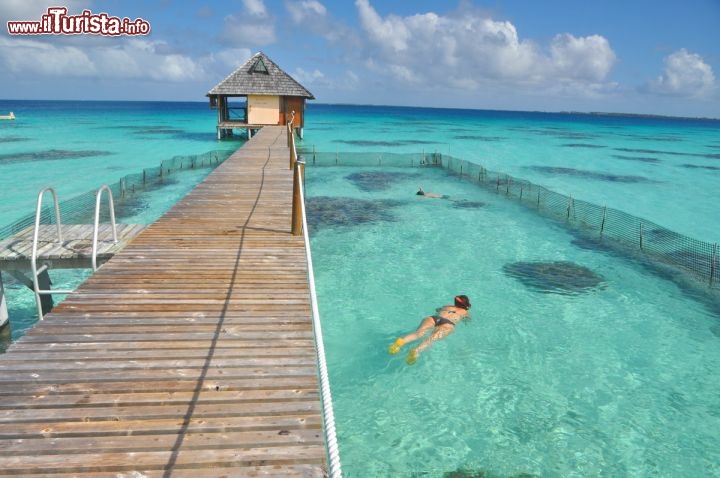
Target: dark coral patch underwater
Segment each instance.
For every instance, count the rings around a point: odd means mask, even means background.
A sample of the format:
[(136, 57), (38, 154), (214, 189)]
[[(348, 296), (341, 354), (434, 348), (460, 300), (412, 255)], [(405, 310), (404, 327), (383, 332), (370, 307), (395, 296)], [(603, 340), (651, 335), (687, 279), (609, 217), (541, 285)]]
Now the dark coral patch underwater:
[(565, 167), (537, 166), (528, 166), (527, 168), (544, 173), (565, 175), (570, 176), (581, 177), (589, 179), (595, 179), (612, 182), (629, 183), (650, 183), (657, 182), (642, 176), (628, 175), (620, 175), (608, 173), (604, 173)]
[(433, 144), (438, 144), (438, 141), (418, 140), (413, 139), (411, 140), (399, 140), (395, 141), (375, 140), (335, 140), (335, 142), (357, 146), (367, 146), (365, 147), (375, 146), (392, 147), (399, 146)]
[(30, 138), (17, 136), (7, 136), (5, 137), (0, 137), (0, 143), (4, 143), (19, 142), (26, 141), (30, 140)]
[(642, 157), (622, 155), (612, 155), (613, 158), (625, 160), (635, 161), (647, 163), (658, 163), (662, 162), (659, 159), (651, 157)]
[(567, 143), (569, 144), (565, 144), (561, 145), (564, 147), (575, 148), (604, 148), (607, 146), (601, 145), (592, 144), (584, 143)]
[(79, 150), (77, 151), (53, 149), (51, 150), (21, 153), (0, 154), (0, 162), (6, 163), (48, 160), (59, 160), (111, 155), (112, 153), (108, 151), (96, 150)]
[(380, 200), (376, 201), (345, 197), (331, 197), (321, 196), (317, 197), (307, 198), (306, 203), (307, 220), (310, 232), (315, 232), (322, 227), (343, 226), (354, 226), (360, 224), (380, 222), (390, 222), (398, 220), (390, 209), (403, 204), (399, 201), (391, 200)]
[(478, 209), (483, 207), (487, 205), (486, 203), (479, 201), (474, 201), (463, 199), (457, 200), (452, 200), (452, 207), (458, 209)]
[[(378, 171), (354, 172), (344, 178), (352, 182), (360, 189), (366, 191), (380, 191), (389, 189), (394, 182), (417, 178), (419, 174), (397, 173)], [(415, 190), (411, 191), (414, 195)]]
[(566, 295), (576, 295), (604, 285), (604, 278), (590, 269), (569, 261), (533, 262), (522, 262), (509, 263), (503, 266), (503, 272), (509, 276), (517, 279), (527, 287), (535, 291), (543, 293), (552, 293)]

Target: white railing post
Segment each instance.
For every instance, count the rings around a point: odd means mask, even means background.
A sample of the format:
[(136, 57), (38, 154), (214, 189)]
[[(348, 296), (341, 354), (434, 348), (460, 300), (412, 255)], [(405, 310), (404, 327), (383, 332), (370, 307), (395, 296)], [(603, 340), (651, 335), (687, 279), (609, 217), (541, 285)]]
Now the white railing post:
[(107, 191), (109, 203), (109, 212), (112, 230), (113, 241), (116, 245), (118, 241), (117, 236), (113, 197), (111, 189), (106, 185), (102, 185), (96, 193), (96, 201), (92, 249), (92, 265), (93, 271), (97, 270), (97, 249), (99, 229), (99, 218), (102, 195), (103, 191)]

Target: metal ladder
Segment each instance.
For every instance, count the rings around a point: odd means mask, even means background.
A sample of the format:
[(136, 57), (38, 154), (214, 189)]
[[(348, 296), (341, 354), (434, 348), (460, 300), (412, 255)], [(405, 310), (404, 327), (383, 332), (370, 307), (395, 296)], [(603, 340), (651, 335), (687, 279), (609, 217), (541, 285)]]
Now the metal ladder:
[[(49, 270), (49, 263), (44, 263), (39, 269), (37, 263), (39, 233), (43, 199), (46, 192), (50, 192), (53, 199), (58, 244), (63, 242), (60, 210), (57, 194), (53, 187), (45, 187), (39, 192), (37, 202), (32, 246), (31, 265), (33, 280), (33, 285), (39, 320), (43, 319), (41, 295), (66, 294), (73, 292), (73, 290), (61, 289), (42, 289), (40, 285), (39, 276)], [(96, 199), (93, 234), (92, 251), (92, 270), (97, 271), (97, 256), (99, 225), (99, 218), (102, 195), (103, 191), (107, 191), (108, 195), (109, 213), (112, 227), (113, 243), (118, 243), (112, 190), (106, 185), (102, 185), (96, 193)]]

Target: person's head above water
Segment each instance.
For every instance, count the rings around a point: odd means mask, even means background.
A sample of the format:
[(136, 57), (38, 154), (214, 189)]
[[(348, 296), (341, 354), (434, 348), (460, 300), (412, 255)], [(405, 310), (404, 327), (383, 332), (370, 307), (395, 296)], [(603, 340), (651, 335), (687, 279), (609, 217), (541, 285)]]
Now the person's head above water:
[(425, 193), (422, 187), (423, 186), (418, 186), (418, 192), (417, 190), (416, 195), (425, 195)]
[(471, 306), (469, 298), (465, 295), (457, 295), (459, 296), (455, 296), (454, 301), (455, 306), (458, 307), (468, 310)]

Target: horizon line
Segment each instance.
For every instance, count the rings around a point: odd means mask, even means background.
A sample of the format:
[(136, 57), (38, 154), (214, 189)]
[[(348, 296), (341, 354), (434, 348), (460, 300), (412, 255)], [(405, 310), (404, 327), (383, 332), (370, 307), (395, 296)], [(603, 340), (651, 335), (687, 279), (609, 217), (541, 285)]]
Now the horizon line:
[[(567, 110), (537, 110), (482, 108), (469, 108), (446, 106), (394, 105), (390, 104), (356, 103), (348, 103), (344, 102), (332, 103), (315, 102), (316, 105), (363, 107), (384, 107), (418, 109), (454, 110), (463, 111), (483, 111), (500, 112), (546, 114), (600, 116), (628, 117), (645, 118), (691, 120), (720, 121), (720, 117), (694, 116), (646, 113), (638, 113)], [(0, 102), (85, 102), (90, 103), (94, 102), (137, 103), (206, 103), (208, 100), (165, 100), (161, 99), (153, 100), (87, 99), (14, 99), (0, 98)]]

